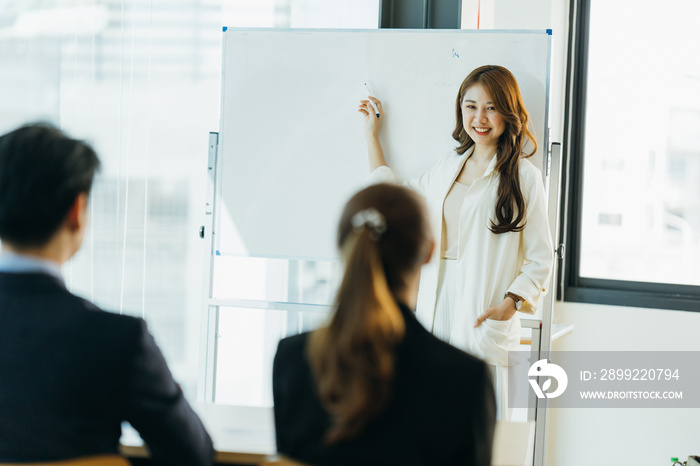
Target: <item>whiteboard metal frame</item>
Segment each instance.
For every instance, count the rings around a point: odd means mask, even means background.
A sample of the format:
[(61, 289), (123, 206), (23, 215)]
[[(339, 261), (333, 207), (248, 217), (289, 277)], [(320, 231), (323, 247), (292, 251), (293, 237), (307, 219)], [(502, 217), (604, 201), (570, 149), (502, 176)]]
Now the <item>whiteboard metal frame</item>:
[(200, 364), (198, 372), (197, 402), (213, 402), (215, 397), (215, 386), (218, 331), (218, 307), (209, 304), (213, 292), (214, 258), (218, 245), (218, 226), (219, 216), (217, 206), (217, 201), (220, 195), (220, 181), (219, 183), (221, 157), (219, 157), (219, 134), (215, 132), (209, 133), (205, 211), (205, 220), (199, 234), (204, 240), (204, 252), (202, 298), (202, 311), (200, 317)]

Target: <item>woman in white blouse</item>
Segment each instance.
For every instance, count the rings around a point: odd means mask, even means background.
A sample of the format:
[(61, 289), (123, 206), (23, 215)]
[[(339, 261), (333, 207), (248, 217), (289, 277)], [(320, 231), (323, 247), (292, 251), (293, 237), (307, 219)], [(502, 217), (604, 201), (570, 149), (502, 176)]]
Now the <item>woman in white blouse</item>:
[[(452, 134), (459, 146), (446, 154), (428, 171), (418, 178), (404, 183), (426, 198), (434, 228), (439, 226), (439, 255), (422, 269), (416, 314), (421, 323), (438, 337), (485, 360), (492, 368), (500, 419), (508, 419), (508, 351), (517, 351), (520, 337), (520, 321), (516, 311), (533, 314), (547, 289), (553, 261), (553, 250), (540, 171), (527, 159), (537, 150), (536, 140), (528, 128), (529, 118), (516, 80), (508, 70), (499, 66), (482, 66), (471, 72), (462, 83), (456, 100), (456, 126)], [(379, 112), (378, 118), (369, 100), (361, 100), (359, 108), (365, 119), (365, 130), (373, 182), (397, 181), (385, 161), (378, 133), (384, 116), (381, 101), (369, 96)], [(533, 149), (527, 153), (522, 149), (529, 141)]]

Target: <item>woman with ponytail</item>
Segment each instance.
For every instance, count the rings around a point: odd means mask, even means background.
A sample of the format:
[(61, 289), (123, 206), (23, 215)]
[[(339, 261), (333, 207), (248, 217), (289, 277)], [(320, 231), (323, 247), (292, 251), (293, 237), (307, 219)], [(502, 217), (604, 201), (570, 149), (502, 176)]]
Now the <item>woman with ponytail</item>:
[[(520, 335), (520, 321), (516, 311), (533, 314), (547, 290), (553, 262), (553, 248), (546, 210), (541, 172), (526, 159), (537, 151), (537, 143), (529, 128), (529, 118), (516, 79), (505, 67), (490, 65), (474, 69), (461, 84), (456, 101), (456, 125), (452, 135), (458, 146), (446, 154), (424, 175), (405, 184), (426, 199), (438, 240), (437, 257), (423, 268), (417, 307), (417, 318), (433, 335), (487, 361), (494, 376), (499, 419), (509, 419), (508, 398), (508, 351), (518, 350)], [(365, 117), (365, 130), (372, 172), (369, 179), (376, 182), (395, 182), (395, 177), (386, 164), (379, 138), (379, 131), (384, 115), (380, 100), (369, 97), (380, 110), (377, 118), (369, 100), (361, 101), (359, 110)]]
[(495, 400), (487, 364), (431, 336), (416, 320), (414, 312), (421, 266), (430, 260), (434, 245), (424, 201), (409, 189), (389, 184), (377, 184), (360, 191), (345, 206), (338, 228), (338, 245), (345, 263), (345, 272), (336, 300), (337, 309), (327, 325), (311, 332), (284, 339), (280, 342), (273, 366), (273, 393), (278, 452), (296, 460), (315, 465), (490, 465), (495, 417)]

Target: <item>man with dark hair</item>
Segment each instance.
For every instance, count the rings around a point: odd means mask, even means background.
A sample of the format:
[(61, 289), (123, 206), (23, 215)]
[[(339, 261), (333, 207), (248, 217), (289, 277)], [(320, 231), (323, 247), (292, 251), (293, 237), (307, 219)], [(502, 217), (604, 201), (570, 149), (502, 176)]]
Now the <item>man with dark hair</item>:
[(85, 143), (70, 138), (49, 124), (26, 125), (0, 137), (0, 238), (2, 245), (0, 256), (0, 463), (50, 461), (97, 455), (117, 454), (122, 421), (128, 421), (139, 431), (157, 464), (197, 466), (213, 464), (213, 449), (211, 439), (172, 378), (165, 361), (142, 319), (103, 312), (92, 304), (71, 294), (63, 283), (60, 266), (74, 255), (81, 245), (87, 224), (89, 192), (99, 161), (93, 149)]

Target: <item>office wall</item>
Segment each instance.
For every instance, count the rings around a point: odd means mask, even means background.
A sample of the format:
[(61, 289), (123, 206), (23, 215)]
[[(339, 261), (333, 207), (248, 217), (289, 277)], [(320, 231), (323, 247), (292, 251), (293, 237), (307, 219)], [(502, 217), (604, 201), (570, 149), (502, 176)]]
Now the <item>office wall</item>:
[[(700, 409), (561, 409), (548, 412), (546, 466), (587, 466), (594, 464), (668, 465), (671, 456), (682, 458), (700, 453), (700, 443), (697, 437)], [(700, 351), (700, 339), (696, 336), (700, 328), (700, 313), (569, 303), (555, 303), (555, 322), (575, 325), (574, 331), (553, 345), (553, 351)], [(567, 0), (533, 0), (526, 2), (518, 0), (481, 0), (482, 18), (479, 26), (500, 29), (553, 29), (551, 108), (550, 122), (554, 141), (563, 141), (564, 109), (569, 5)], [(471, 3), (467, 0), (463, 5), (468, 8)]]
[[(546, 465), (587, 466), (594, 464), (668, 465), (672, 456), (686, 459), (688, 455), (700, 453), (699, 429), (700, 409), (602, 409), (562, 409), (549, 411), (546, 444)], [(557, 321), (574, 324), (573, 333), (552, 344), (554, 351), (700, 351), (700, 338), (696, 335), (700, 327), (700, 313), (571, 303), (556, 303), (555, 312)]]

